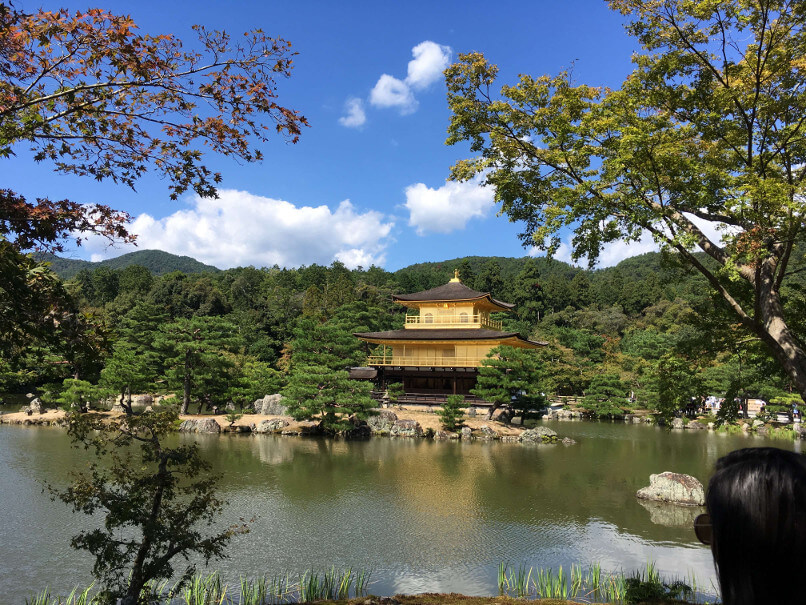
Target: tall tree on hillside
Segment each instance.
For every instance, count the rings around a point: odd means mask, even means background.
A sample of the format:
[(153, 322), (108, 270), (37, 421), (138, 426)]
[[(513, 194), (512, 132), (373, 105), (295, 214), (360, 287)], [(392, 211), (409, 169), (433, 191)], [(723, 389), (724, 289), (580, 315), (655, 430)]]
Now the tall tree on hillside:
[(476, 275), (470, 263), (466, 258), (460, 264), (458, 268), (459, 277), (462, 282), (469, 287), (474, 287), (476, 279)]
[[(806, 354), (802, 337), (794, 332), (783, 309), (781, 291), (804, 260), (794, 253), (806, 238), (806, 205), (803, 198), (806, 173), (806, 47), (806, 13), (803, 3), (781, 0), (737, 2), (610, 0), (610, 6), (628, 18), (627, 31), (638, 39), (643, 51), (634, 55), (635, 70), (617, 90), (574, 84), (569, 73), (534, 78), (524, 74), (515, 85), (492, 91), (498, 69), (478, 53), (465, 54), (446, 71), (451, 119), (448, 144), (469, 141), (476, 158), (458, 162), (452, 169), (453, 179), (466, 180), (479, 175), (494, 188), (505, 215), (525, 223), (524, 243), (556, 253), (566, 229), (573, 230), (573, 258), (595, 262), (605, 244), (620, 240), (632, 243), (647, 234), (700, 272), (747, 331), (764, 342), (806, 399)], [(699, 249), (708, 257), (707, 262), (694, 253)]]
[[(277, 102), (277, 79), (290, 76), (293, 54), (287, 41), (270, 37), (257, 30), (237, 39), (197, 25), (198, 51), (187, 51), (175, 35), (140, 35), (133, 20), (97, 9), (80, 12), (34, 10), (26, 13), (6, 3), (0, 4), (0, 157), (9, 157), (21, 146), (34, 151), (36, 161), (52, 161), (57, 171), (132, 185), (151, 168), (168, 178), (171, 198), (191, 189), (201, 196), (214, 196), (221, 176), (203, 164), (202, 148), (250, 162), (262, 158), (258, 147), (276, 132), (296, 143), (306, 118)], [(39, 334), (41, 320), (12, 303), (36, 295), (36, 287), (43, 286), (40, 303), (48, 305), (53, 293), (41, 274), (33, 274), (22, 252), (34, 249), (62, 251), (64, 238), (75, 237), (79, 243), (90, 233), (131, 241), (125, 226), (129, 216), (104, 205), (84, 206), (79, 201), (38, 199), (31, 202), (11, 190), (0, 190), (0, 303), (18, 333), (28, 337)], [(52, 304), (49, 311), (58, 312), (59, 305)]]
[(540, 315), (545, 310), (545, 304), (540, 272), (535, 259), (528, 259), (524, 264), (522, 269), (516, 277), (512, 290), (512, 302), (516, 305), (515, 311), (522, 320), (532, 323), (539, 321)]
[(503, 298), (502, 292), (504, 287), (504, 283), (501, 274), (500, 264), (494, 259), (490, 259), (483, 265), (482, 269), (475, 280), (475, 288), (480, 291), (490, 293), (495, 297)]

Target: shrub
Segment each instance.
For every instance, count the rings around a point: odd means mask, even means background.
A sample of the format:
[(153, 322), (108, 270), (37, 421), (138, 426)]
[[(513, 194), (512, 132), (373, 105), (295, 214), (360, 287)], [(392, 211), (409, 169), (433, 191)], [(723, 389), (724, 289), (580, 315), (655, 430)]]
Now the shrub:
[(460, 395), (449, 395), (438, 413), (442, 426), (445, 430), (454, 431), (460, 426), (465, 416), (461, 410), (464, 405), (464, 397)]

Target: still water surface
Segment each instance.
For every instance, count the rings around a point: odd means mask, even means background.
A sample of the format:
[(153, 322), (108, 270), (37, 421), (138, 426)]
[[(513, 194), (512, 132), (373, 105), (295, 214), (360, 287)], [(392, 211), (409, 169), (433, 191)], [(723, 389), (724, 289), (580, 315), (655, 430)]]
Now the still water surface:
[[(255, 516), (249, 534), (235, 538), (228, 559), (212, 564), (232, 583), (242, 575), (300, 573), (309, 569), (372, 569), (373, 594), (455, 591), (470, 594), (496, 594), (496, 571), (499, 562), (556, 569), (560, 565), (601, 563), (603, 569), (633, 571), (651, 560), (665, 576), (696, 576), (699, 588), (709, 590), (714, 577), (709, 550), (696, 541), (690, 523), (697, 510), (649, 509), (634, 498), (635, 491), (648, 483), (649, 474), (669, 470), (691, 474), (706, 483), (717, 458), (736, 448), (766, 445), (795, 449), (799, 444), (701, 432), (666, 432), (655, 427), (602, 423), (563, 422), (545, 424), (578, 441), (577, 446), (443, 442), (380, 438), (358, 442), (265, 436), (194, 437), (222, 476), (221, 491), (229, 503), (221, 521), (225, 525)], [(76, 583), (84, 587), (91, 581), (89, 557), (68, 547), (70, 536), (91, 522), (43, 494), (43, 483), (65, 484), (68, 473), (84, 467), (86, 452), (72, 449), (61, 429), (0, 426), (0, 578), (3, 602), (18, 603), (44, 587), (65, 595)]]

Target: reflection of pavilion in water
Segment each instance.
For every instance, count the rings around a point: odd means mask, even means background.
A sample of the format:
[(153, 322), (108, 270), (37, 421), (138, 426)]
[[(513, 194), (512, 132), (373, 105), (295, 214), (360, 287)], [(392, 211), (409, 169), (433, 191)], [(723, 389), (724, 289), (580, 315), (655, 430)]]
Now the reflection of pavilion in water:
[(366, 360), (382, 389), (394, 382), (402, 383), (410, 403), (437, 401), (450, 394), (460, 394), (471, 400), (470, 391), (475, 387), (478, 368), (491, 350), (501, 344), (523, 348), (536, 348), (545, 344), (524, 339), (516, 332), (503, 331), (501, 322), (491, 318), (492, 312), (510, 312), (515, 305), (494, 299), (490, 293), (476, 291), (461, 283), (457, 271), (453, 279), (445, 285), (412, 294), (392, 296), (394, 301), (418, 313), (406, 316), (404, 329), (354, 334), (360, 339), (379, 346), (378, 351)]

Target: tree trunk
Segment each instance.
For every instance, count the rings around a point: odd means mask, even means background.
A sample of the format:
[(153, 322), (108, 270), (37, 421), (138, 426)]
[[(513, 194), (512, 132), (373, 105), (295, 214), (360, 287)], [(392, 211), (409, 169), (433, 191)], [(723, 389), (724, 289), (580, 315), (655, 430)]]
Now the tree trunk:
[(806, 353), (800, 346), (785, 321), (779, 293), (774, 287), (771, 271), (762, 271), (757, 290), (755, 332), (765, 343), (792, 380), (802, 399), (806, 402)]
[(186, 353), (184, 368), (183, 385), (183, 400), (180, 414), (187, 414), (190, 402), (190, 392), (191, 388), (190, 371), (190, 364), (189, 353)]

